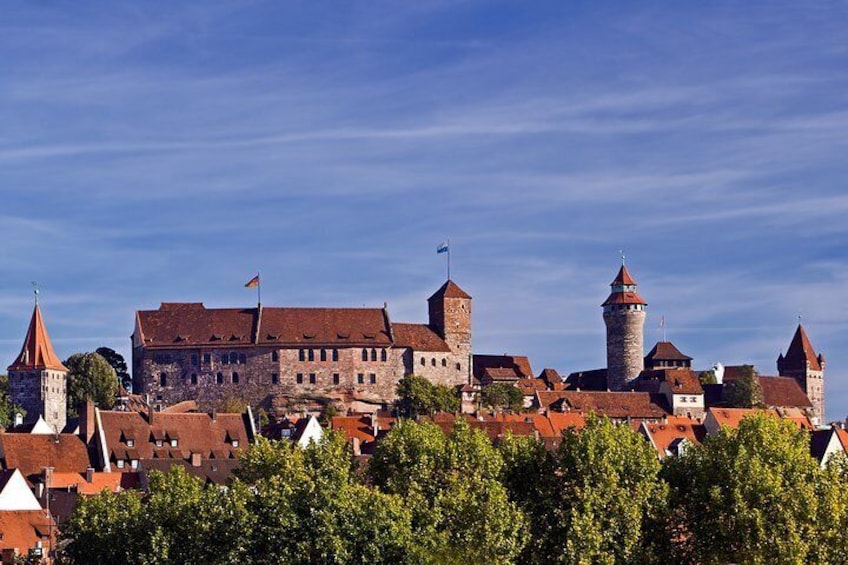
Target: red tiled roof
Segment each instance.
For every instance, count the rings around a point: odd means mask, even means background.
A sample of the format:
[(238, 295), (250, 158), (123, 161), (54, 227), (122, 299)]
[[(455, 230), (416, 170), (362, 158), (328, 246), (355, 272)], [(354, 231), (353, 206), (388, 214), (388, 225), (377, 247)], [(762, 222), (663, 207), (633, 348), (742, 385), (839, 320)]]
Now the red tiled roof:
[[(486, 374), (487, 370), (496, 369), (507, 369), (513, 372), (513, 379), (527, 378), (532, 379), (534, 376), (529, 360), (526, 356), (498, 355), (479, 355), (475, 354), (473, 357), (474, 377), (479, 380)], [(496, 372), (490, 374), (499, 376), (499, 380), (507, 378), (506, 372)]]
[(266, 344), (284, 343), (297, 344), (325, 343), (330, 344), (373, 344), (386, 346), (391, 344), (387, 316), (382, 308), (263, 308), (259, 332), (259, 343)]
[(58, 473), (54, 472), (49, 486), (53, 489), (75, 489), (79, 494), (92, 495), (105, 491), (112, 492), (118, 492), (128, 489), (139, 488), (139, 479), (137, 473), (106, 472), (97, 472), (93, 473), (91, 482), (87, 482), (85, 473)]
[(689, 368), (671, 368), (669, 369), (659, 369), (644, 371), (640, 374), (639, 381), (649, 381), (654, 380), (662, 382), (666, 382), (669, 386), (672, 394), (698, 395), (705, 394), (697, 374)]
[(55, 473), (70, 472), (84, 473), (91, 464), (86, 446), (77, 435), (69, 434), (49, 434), (43, 435), (4, 433), (0, 436), (0, 446), (3, 454), (4, 469), (18, 468), (27, 479), (42, 474), (44, 467), (53, 467)]
[(692, 358), (680, 352), (671, 342), (662, 341), (657, 343), (645, 357), (645, 361), (661, 360), (690, 361), (693, 359)]
[(34, 309), (29, 327), (21, 351), (13, 363), (7, 369), (11, 371), (18, 370), (37, 370), (48, 369), (62, 371), (68, 371), (54, 351), (48, 332), (44, 324), (39, 306), (37, 304)]
[(608, 389), (607, 374), (607, 369), (597, 369), (593, 370), (570, 373), (566, 380), (567, 385), (571, 389), (605, 391)]
[(706, 432), (703, 426), (697, 422), (688, 418), (670, 416), (663, 422), (643, 423), (649, 432), (654, 445), (661, 457), (665, 456), (666, 452), (674, 441), (679, 439), (684, 438), (695, 444), (699, 444), (703, 442)]
[(251, 344), (257, 311), (255, 308), (245, 309), (228, 308), (208, 309), (201, 303), (162, 303), (159, 310), (137, 311), (137, 320), (140, 339), (145, 347), (170, 347), (195, 346), (200, 344), (227, 345), (231, 346)]
[(784, 366), (793, 369), (805, 369), (808, 362), (811, 370), (822, 371), (820, 362), (802, 325), (799, 324), (794, 335), (783, 361)]
[(760, 413), (770, 415), (775, 417), (779, 417), (778, 413), (772, 409), (765, 410), (759, 409), (735, 408), (719, 408), (713, 407), (708, 409), (708, 414), (712, 414), (716, 421), (720, 426), (737, 427), (745, 417)]
[(43, 543), (46, 556), (50, 543), (48, 538), (51, 527), (55, 533), (55, 522), (46, 516), (45, 510), (29, 510), (27, 511), (0, 511), (0, 550), (6, 550), (15, 549), (25, 555), (29, 549), (34, 548), (39, 540)]
[(647, 305), (647, 302), (637, 293), (633, 291), (626, 291), (622, 292), (612, 292), (602, 305), (605, 306), (617, 304), (634, 304)]
[[(533, 415), (493, 415), (476, 418), (470, 414), (460, 415), (467, 420), (471, 428), (483, 431), (493, 442), (501, 439), (508, 434), (518, 437), (534, 436), (536, 430)], [(445, 434), (450, 433), (455, 425), (456, 419), (455, 414), (434, 414), (431, 421), (442, 429)]]
[(521, 392), (526, 395), (530, 395), (534, 394), (536, 390), (548, 390), (548, 385), (542, 378), (521, 378), (514, 385), (523, 391)]
[(812, 407), (812, 403), (794, 378), (788, 377), (760, 376), (759, 381), (762, 392), (763, 402), (766, 406), (783, 407), (796, 407), (807, 408)]
[[(330, 427), (334, 430), (341, 430), (348, 441), (356, 438), (363, 443), (373, 442), (376, 438), (372, 424), (371, 416), (367, 415), (361, 415), (357, 416), (337, 416), (332, 418)], [(384, 417), (378, 416), (376, 419), (380, 431), (387, 431), (395, 425), (396, 419), (392, 417)]]
[(625, 265), (622, 265), (618, 273), (613, 281), (612, 280), (611, 286), (620, 285), (634, 286), (637, 285), (635, 279), (633, 279)]
[(552, 411), (573, 412), (584, 414), (594, 413), (612, 418), (661, 418), (669, 414), (664, 395), (639, 392), (619, 392), (567, 391), (538, 391), (537, 396), (542, 408), (547, 408)]
[(427, 301), (439, 298), (455, 298), (470, 299), (473, 298), (463, 290), (455, 283), (451, 280), (447, 280)]
[(567, 413), (550, 411), (547, 415), (547, 417), (556, 436), (560, 436), (562, 432), (568, 429), (582, 430), (585, 426), (585, 416), (579, 413)]
[[(233, 458), (252, 440), (246, 414), (217, 413), (214, 421), (209, 413), (172, 413), (154, 412), (153, 425), (149, 424), (147, 418), (136, 412), (99, 411), (107, 449), (111, 460), (134, 458), (144, 460), (156, 458), (173, 459), (189, 459), (192, 453), (199, 453), (203, 460), (217, 454), (228, 459)], [(155, 441), (157, 437), (163, 439), (163, 446), (157, 447)], [(169, 441), (177, 438), (177, 447), (171, 447)], [(134, 446), (127, 445), (126, 439), (134, 439)], [(232, 440), (238, 440), (238, 447), (232, 446)], [(126, 465), (125, 471), (132, 470)]]
[(408, 347), (416, 351), (431, 352), (449, 352), (450, 348), (441, 337), (432, 330), (429, 326), (422, 324), (398, 323), (392, 323), (392, 329), (394, 340), (394, 345), (398, 347)]
[(555, 385), (564, 383), (564, 378), (554, 369), (550, 368), (546, 368), (541, 371), (539, 378), (545, 381), (549, 386), (553, 387)]

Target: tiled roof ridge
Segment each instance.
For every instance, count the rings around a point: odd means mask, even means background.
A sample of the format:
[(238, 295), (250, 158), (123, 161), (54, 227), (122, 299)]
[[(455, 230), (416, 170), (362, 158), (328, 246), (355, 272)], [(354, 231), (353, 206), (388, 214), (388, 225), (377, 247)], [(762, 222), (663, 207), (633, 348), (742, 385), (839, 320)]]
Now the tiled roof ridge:
[(428, 300), (428, 301), (439, 298), (456, 298), (471, 299), (471, 296), (450, 279), (448, 279)]
[(613, 281), (612, 280), (611, 286), (619, 285), (636, 286), (637, 283), (630, 273), (626, 266), (627, 265), (622, 264), (621, 268)]

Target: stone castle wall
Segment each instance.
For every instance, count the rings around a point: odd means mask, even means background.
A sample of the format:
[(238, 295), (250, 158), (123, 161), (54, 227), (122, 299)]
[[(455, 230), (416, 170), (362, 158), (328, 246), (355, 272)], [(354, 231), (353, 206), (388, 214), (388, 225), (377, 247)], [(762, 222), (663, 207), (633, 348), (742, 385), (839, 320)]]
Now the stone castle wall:
[(612, 390), (626, 390), (627, 384), (638, 376), (644, 367), (644, 351), (643, 336), (646, 314), (645, 310), (614, 310), (603, 313), (603, 317), (607, 328), (607, 357), (608, 387)]
[(62, 431), (67, 423), (67, 374), (61, 371), (46, 370), (38, 371), (9, 371), (10, 402), (27, 410), (26, 421), (36, 420), (38, 416), (42, 416), (48, 425), (55, 430)]

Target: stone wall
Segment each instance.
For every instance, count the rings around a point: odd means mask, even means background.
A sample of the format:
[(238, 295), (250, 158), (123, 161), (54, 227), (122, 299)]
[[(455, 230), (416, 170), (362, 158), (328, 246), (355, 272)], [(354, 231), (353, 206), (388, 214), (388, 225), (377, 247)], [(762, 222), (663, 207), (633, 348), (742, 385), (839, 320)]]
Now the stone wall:
[(608, 387), (612, 390), (626, 390), (627, 384), (638, 376), (644, 367), (643, 327), (646, 315), (645, 310), (612, 310), (604, 312), (603, 316), (607, 330), (607, 361)]
[(12, 403), (19, 405), (27, 411), (26, 420), (31, 422), (41, 415), (48, 425), (55, 430), (62, 431), (67, 423), (67, 375), (62, 371), (45, 370), (41, 371), (9, 371), (10, 398)]

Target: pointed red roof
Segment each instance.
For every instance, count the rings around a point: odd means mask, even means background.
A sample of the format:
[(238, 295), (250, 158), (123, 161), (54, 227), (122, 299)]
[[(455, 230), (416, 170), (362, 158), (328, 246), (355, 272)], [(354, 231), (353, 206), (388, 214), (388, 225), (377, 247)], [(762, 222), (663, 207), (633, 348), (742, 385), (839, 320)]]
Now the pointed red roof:
[(632, 286), (638, 285), (630, 274), (625, 265), (622, 266), (614, 280), (612, 281), (611, 286), (623, 285)]
[(784, 358), (785, 365), (791, 367), (803, 367), (808, 361), (811, 370), (822, 371), (819, 360), (802, 325), (800, 323)]
[(36, 304), (22, 350), (8, 370), (34, 370), (49, 369), (63, 371), (68, 371), (54, 351), (50, 338), (43, 321), (39, 306)]
[(463, 290), (455, 283), (451, 280), (449, 280), (441, 286), (428, 300), (432, 300), (438, 298), (456, 298), (471, 299), (472, 297)]

